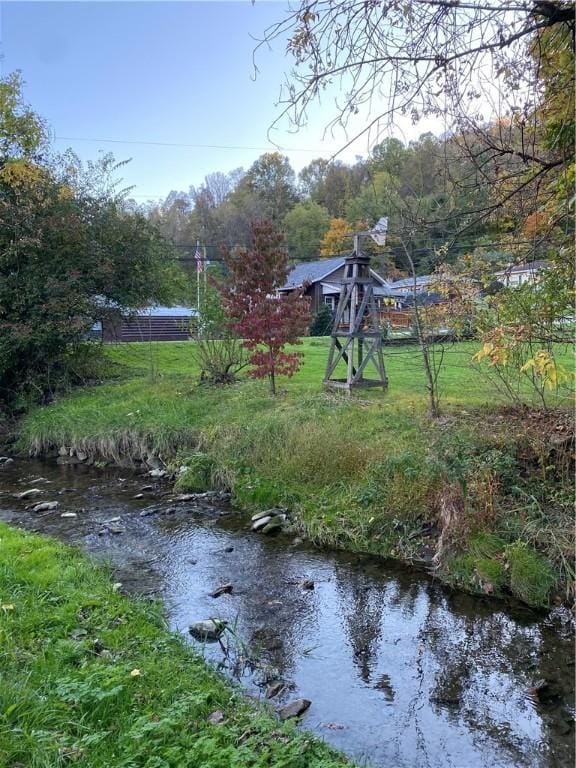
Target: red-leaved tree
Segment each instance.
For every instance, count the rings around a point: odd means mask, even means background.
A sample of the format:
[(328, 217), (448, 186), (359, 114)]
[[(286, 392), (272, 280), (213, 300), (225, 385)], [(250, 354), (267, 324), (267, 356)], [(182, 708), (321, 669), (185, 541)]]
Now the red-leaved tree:
[(256, 378), (269, 378), (272, 393), (276, 395), (276, 376), (292, 376), (300, 367), (303, 355), (299, 352), (285, 352), (285, 345), (301, 343), (300, 337), (306, 333), (310, 322), (310, 302), (298, 289), (288, 293), (277, 294), (276, 290), (285, 283), (289, 269), (287, 252), (283, 246), (283, 235), (277, 232), (269, 221), (251, 223), (251, 245), (249, 249), (223, 250), (223, 258), (228, 272), (226, 282), (220, 286), (224, 309), (228, 315), (231, 329), (243, 340), (243, 345), (252, 353), (249, 360), (251, 366), (250, 375)]

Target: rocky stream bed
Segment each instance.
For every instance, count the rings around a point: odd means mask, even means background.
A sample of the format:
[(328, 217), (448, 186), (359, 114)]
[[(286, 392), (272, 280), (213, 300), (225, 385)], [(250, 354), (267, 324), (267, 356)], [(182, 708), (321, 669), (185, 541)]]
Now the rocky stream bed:
[(558, 609), (544, 615), (522, 606), (448, 591), (426, 575), (367, 557), (319, 551), (279, 531), (284, 521), (276, 510), (264, 524), (236, 512), (222, 495), (175, 495), (161, 478), (119, 469), (18, 459), (0, 464), (0, 519), (80, 546), (92, 556), (111, 563), (118, 588), (163, 599), (170, 627), (185, 634), (199, 651), (245, 689), (248, 695), (268, 700), (281, 717), (300, 716), (304, 726), (365, 765), (400, 768), (564, 767), (574, 766), (574, 656), (568, 616)]

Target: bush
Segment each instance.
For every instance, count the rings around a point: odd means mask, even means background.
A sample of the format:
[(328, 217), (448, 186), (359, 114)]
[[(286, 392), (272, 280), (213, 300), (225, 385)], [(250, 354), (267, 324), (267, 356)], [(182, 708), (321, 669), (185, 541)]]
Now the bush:
[(331, 332), (333, 323), (333, 316), (332, 312), (327, 304), (322, 304), (319, 308), (314, 317), (312, 324), (310, 325), (309, 334), (311, 336), (329, 336)]

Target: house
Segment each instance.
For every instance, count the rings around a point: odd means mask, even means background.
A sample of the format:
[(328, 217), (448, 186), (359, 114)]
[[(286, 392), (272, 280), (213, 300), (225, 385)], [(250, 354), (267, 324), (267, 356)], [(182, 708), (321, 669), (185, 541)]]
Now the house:
[(413, 296), (415, 288), (417, 293), (427, 292), (430, 288), (431, 284), (438, 280), (438, 276), (430, 275), (426, 275), (422, 276), (417, 276), (414, 281), (414, 277), (403, 278), (390, 283), (390, 286), (393, 291), (403, 296)]
[(543, 260), (535, 260), (521, 264), (514, 265), (510, 264), (506, 269), (495, 272), (496, 279), (506, 287), (517, 287), (526, 283), (532, 283), (537, 282), (539, 278), (539, 274), (549, 266), (547, 261)]
[[(314, 315), (323, 303), (328, 305), (333, 312), (336, 308), (340, 292), (340, 282), (344, 275), (345, 256), (298, 264), (293, 267), (289, 273), (285, 284), (278, 289), (278, 293), (288, 293), (297, 289), (304, 289), (304, 295), (311, 298), (311, 310)], [(373, 279), (374, 291), (378, 308), (383, 310), (387, 307), (391, 309), (400, 309), (403, 303), (402, 295), (392, 290), (389, 283), (374, 270), (370, 268), (370, 275)]]
[(128, 316), (124, 316), (117, 313), (109, 313), (103, 321), (95, 324), (94, 330), (96, 333), (96, 326), (100, 326), (100, 338), (105, 342), (136, 342), (159, 341), (185, 341), (191, 337), (191, 320), (198, 315), (198, 310), (180, 305), (171, 307), (163, 306), (153, 306), (140, 309), (135, 311)]

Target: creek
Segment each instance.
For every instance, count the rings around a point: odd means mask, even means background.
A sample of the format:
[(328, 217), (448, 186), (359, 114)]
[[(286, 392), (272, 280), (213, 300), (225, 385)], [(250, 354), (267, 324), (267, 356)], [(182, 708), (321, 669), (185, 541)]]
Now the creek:
[[(276, 708), (301, 696), (312, 701), (301, 724), (363, 765), (399, 768), (519, 768), (571, 768), (574, 764), (574, 656), (568, 618), (559, 608), (543, 615), (524, 606), (447, 590), (423, 573), (359, 555), (320, 551), (286, 536), (271, 537), (251, 532), (247, 519), (224, 503), (203, 499), (177, 502), (167, 485), (124, 469), (58, 465), (54, 463), (18, 459), (0, 468), (0, 520), (80, 546), (91, 556), (110, 563), (124, 591), (162, 598), (170, 627), (184, 634), (197, 650), (243, 687), (248, 695), (264, 699), (267, 687), (275, 681), (285, 686), (269, 703)], [(228, 620), (231, 631), (225, 633), (222, 643), (200, 644), (187, 633), (190, 623), (214, 617)], [(58, 509), (37, 513), (25, 508), (33, 502), (58, 501)], [(232, 591), (214, 599), (210, 593), (222, 584), (231, 583)], [(40, 491), (33, 498), (17, 499), (16, 495), (32, 487)]]

